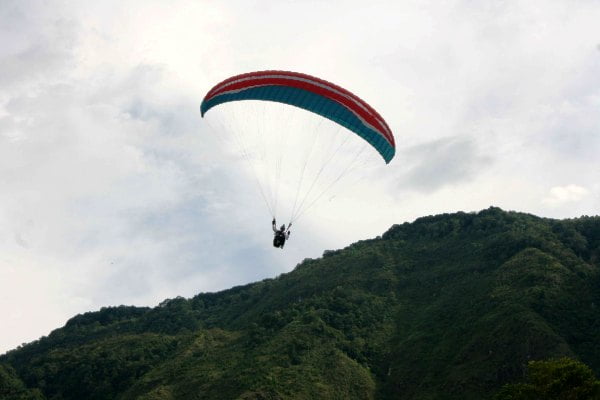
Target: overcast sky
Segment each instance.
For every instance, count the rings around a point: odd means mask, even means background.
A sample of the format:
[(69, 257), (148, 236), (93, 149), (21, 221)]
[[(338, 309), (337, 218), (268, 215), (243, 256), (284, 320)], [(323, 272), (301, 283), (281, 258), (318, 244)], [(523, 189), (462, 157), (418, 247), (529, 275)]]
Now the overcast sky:
[[(75, 314), (113, 305), (153, 306), (164, 299), (223, 289), (285, 273), (305, 258), (383, 233), (393, 224), (441, 212), (474, 211), (492, 206), (560, 218), (600, 213), (600, 4), (596, 1), (314, 1), (55, 1), (1, 0), (0, 5), (0, 353), (49, 333)], [(342, 85), (372, 104), (385, 118), (396, 136), (397, 155), (389, 166), (382, 165), (370, 179), (342, 184), (333, 196), (305, 214), (283, 251), (271, 248), (270, 216), (250, 180), (246, 165), (224, 150), (199, 114), (199, 103), (213, 84), (234, 74), (264, 69), (280, 69), (305, 72)]]

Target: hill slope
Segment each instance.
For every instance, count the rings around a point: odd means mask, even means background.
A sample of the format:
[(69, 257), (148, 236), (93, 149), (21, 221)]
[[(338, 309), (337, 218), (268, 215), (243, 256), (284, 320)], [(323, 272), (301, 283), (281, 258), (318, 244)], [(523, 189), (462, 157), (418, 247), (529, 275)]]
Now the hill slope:
[(307, 398), (358, 399), (479, 399), (489, 397), (503, 384), (521, 378), (527, 361), (566, 355), (579, 359), (600, 373), (600, 217), (558, 221), (492, 208), (473, 214), (460, 213), (421, 218), (413, 222), (394, 226), (380, 238), (358, 242), (340, 251), (327, 251), (319, 260), (305, 260), (289, 274), (220, 292), (167, 300), (156, 308), (116, 307), (76, 316), (48, 336), (0, 357), (0, 363), (8, 364), (30, 390), (39, 389), (47, 399), (303, 399)]

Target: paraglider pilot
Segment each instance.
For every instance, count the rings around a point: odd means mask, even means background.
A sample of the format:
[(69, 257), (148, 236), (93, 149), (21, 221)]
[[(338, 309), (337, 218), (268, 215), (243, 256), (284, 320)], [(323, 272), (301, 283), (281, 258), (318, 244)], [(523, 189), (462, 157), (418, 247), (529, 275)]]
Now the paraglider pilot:
[(290, 235), (290, 230), (292, 223), (290, 222), (288, 226), (287, 231), (284, 223), (278, 230), (276, 227), (276, 221), (273, 217), (272, 223), (272, 227), (274, 234), (273, 246), (283, 249), (286, 240), (288, 240)]

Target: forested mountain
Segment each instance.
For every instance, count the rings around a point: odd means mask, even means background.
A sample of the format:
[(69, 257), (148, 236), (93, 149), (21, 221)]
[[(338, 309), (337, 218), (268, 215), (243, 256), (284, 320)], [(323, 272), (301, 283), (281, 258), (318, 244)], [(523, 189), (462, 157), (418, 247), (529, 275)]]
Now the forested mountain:
[(600, 375), (600, 217), (585, 217), (569, 220), (554, 220), (492, 208), (477, 213), (457, 213), (426, 217), (392, 227), (380, 237), (353, 244), (342, 250), (326, 251), (321, 259), (306, 259), (291, 272), (278, 277), (215, 293), (202, 293), (190, 299), (167, 299), (155, 308), (110, 307), (76, 316), (48, 336), (0, 356), (0, 399), (417, 399), (492, 399), (504, 384), (524, 381), (528, 361), (568, 357), (586, 364), (596, 376)]

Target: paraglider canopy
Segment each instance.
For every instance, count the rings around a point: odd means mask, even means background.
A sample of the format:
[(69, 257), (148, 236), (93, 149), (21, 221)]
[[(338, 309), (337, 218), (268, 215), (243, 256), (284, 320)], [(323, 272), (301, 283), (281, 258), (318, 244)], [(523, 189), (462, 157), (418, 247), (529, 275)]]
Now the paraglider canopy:
[(343, 88), (324, 80), (305, 74), (287, 71), (259, 71), (234, 76), (223, 81), (212, 88), (206, 95), (201, 104), (200, 109), (202, 116), (210, 109), (220, 104), (240, 100), (263, 100), (284, 103), (298, 107), (320, 115), (341, 125), (363, 138), (383, 157), (387, 164), (391, 161), (395, 153), (395, 143), (393, 134), (386, 122), (371, 106), (355, 95)]
[(247, 172), (252, 174), (260, 194), (273, 218), (279, 215), (277, 207), (282, 206), (291, 223), (296, 221), (327, 194), (336, 194), (334, 190), (340, 188), (338, 182), (347, 177), (366, 177), (372, 171), (371, 165), (381, 166), (380, 155), (388, 164), (395, 156), (395, 141), (392, 131), (378, 112), (366, 102), (346, 89), (325, 80), (298, 72), (269, 70), (246, 73), (233, 76), (217, 84), (208, 91), (200, 106), (201, 117), (214, 108), (208, 115), (207, 121), (217, 139), (223, 141), (227, 150), (234, 149), (248, 164)]

